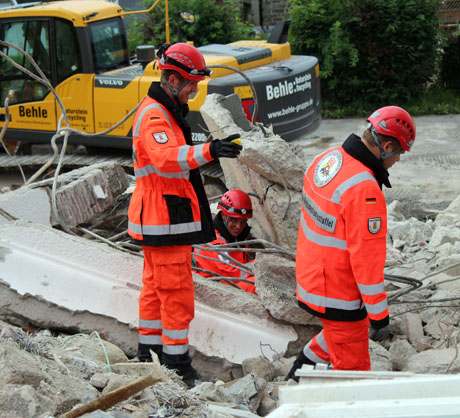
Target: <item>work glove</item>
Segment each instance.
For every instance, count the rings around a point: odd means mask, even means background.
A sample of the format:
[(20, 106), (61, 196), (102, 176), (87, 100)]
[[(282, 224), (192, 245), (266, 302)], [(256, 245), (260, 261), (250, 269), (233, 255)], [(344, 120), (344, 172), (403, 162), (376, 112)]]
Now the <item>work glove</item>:
[(216, 139), (211, 142), (210, 151), (214, 159), (221, 158), (236, 158), (240, 153), (243, 147), (239, 143), (240, 134), (233, 134), (222, 140)]
[(377, 342), (381, 342), (387, 339), (390, 335), (390, 331), (388, 326), (383, 328), (377, 329), (371, 328), (369, 334), (369, 338), (373, 341)]

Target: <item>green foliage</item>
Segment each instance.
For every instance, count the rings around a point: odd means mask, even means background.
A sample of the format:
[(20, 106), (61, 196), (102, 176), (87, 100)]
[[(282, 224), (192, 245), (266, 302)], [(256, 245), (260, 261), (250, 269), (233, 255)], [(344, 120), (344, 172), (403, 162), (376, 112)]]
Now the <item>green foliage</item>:
[[(423, 90), (419, 96), (404, 103), (404, 108), (409, 111), (412, 116), (432, 115), (460, 114), (460, 95), (457, 89), (447, 89), (438, 85), (434, 85), (424, 90)], [(325, 118), (330, 118), (334, 119), (352, 117), (359, 117), (363, 118), (367, 117), (372, 109), (367, 105), (361, 101), (357, 100), (347, 105), (339, 105), (335, 102), (327, 100), (322, 102), (322, 116)]]
[[(239, 4), (237, 0), (169, 0), (169, 6), (171, 42), (191, 41), (197, 46), (213, 43), (228, 43), (252, 36), (251, 26), (243, 22), (240, 17)], [(165, 42), (165, 16), (163, 7), (157, 6), (146, 19), (138, 21), (129, 31), (129, 37), (130, 51), (134, 50), (136, 45), (142, 44), (159, 45)], [(195, 18), (194, 23), (187, 23), (181, 16), (181, 12), (191, 13)]]
[(317, 56), (320, 61), (323, 96), (325, 100), (341, 106), (355, 104), (359, 101), (362, 107), (369, 108), (376, 105), (402, 104), (413, 97), (417, 97), (426, 85), (437, 75), (442, 50), (440, 49), (441, 39), (437, 18), (438, 0), (290, 0), (291, 29), (290, 34), (290, 42), (295, 52)]

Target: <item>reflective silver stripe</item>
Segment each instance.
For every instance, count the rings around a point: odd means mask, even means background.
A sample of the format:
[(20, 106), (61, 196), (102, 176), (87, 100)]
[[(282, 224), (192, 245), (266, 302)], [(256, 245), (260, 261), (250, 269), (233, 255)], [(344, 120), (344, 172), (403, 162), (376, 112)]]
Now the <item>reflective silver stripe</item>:
[(189, 171), (187, 170), (179, 172), (163, 172), (155, 168), (154, 166), (150, 165), (146, 165), (146, 166), (134, 170), (135, 177), (138, 178), (147, 176), (151, 174), (155, 174), (161, 177), (168, 178), (184, 178), (188, 179), (189, 177)]
[(139, 327), (153, 329), (157, 330), (161, 330), (162, 328), (162, 324), (161, 320), (139, 320)]
[(194, 158), (200, 166), (205, 164), (210, 161), (211, 161), (211, 159), (207, 159), (204, 154), (204, 148), (206, 144), (201, 144), (199, 145), (195, 145), (194, 148)]
[(220, 261), (225, 264), (232, 264), (233, 259), (229, 254), (228, 252), (221, 252), (220, 254), (219, 252), (217, 256)]
[(188, 349), (188, 344), (186, 345), (163, 345), (163, 352), (167, 354), (174, 355), (178, 355), (187, 353)]
[(175, 340), (186, 339), (188, 336), (188, 329), (176, 330), (171, 330), (163, 329), (163, 335)]
[(326, 341), (325, 342), (323, 331), (322, 331), (315, 337), (316, 339), (316, 341), (321, 348), (324, 352), (329, 353), (328, 347)]
[(372, 180), (376, 183), (376, 179), (367, 171), (355, 175), (345, 181), (340, 185), (336, 188), (332, 196), (332, 201), (335, 203), (340, 203), (341, 198), (344, 193), (349, 189), (360, 183), (368, 180)]
[(303, 201), (305, 210), (310, 216), (317, 226), (327, 231), (332, 233), (335, 231), (336, 223), (336, 218), (320, 209), (318, 205), (309, 197), (305, 191), (303, 191), (302, 196)]
[(374, 304), (365, 303), (366, 309), (368, 313), (375, 315), (377, 315), (385, 311), (388, 307), (387, 299), (385, 298), (384, 300), (378, 303)]
[(162, 344), (161, 337), (160, 335), (139, 335), (139, 343), (144, 344), (153, 345), (157, 345)]
[(187, 160), (187, 156), (190, 146), (186, 145), (184, 145), (179, 147), (178, 153), (178, 157), (177, 161), (183, 171), (186, 171), (190, 169), (189, 164)]
[(136, 121), (136, 123), (133, 130), (133, 138), (139, 136), (140, 132), (141, 125), (144, 117), (146, 113), (152, 109), (157, 108), (161, 110), (165, 117), (166, 122), (168, 123), (169, 127), (172, 127), (170, 121), (169, 116), (164, 109), (160, 105), (156, 103), (153, 103), (143, 108), (139, 116)]
[(301, 298), (307, 302), (313, 304), (317, 306), (331, 308), (347, 310), (356, 310), (361, 308), (361, 300), (353, 300), (349, 301), (341, 299), (333, 298), (322, 296), (316, 295), (306, 291), (299, 285), (297, 285), (297, 290)]
[(362, 295), (372, 296), (384, 292), (384, 283), (382, 283), (371, 285), (366, 285), (357, 283), (358, 287)]
[(201, 231), (201, 222), (193, 222), (177, 224), (169, 225), (141, 225), (130, 222), (128, 224), (128, 229), (134, 233), (138, 234), (147, 235), (159, 236), (164, 235), (172, 235), (193, 232)]
[(347, 245), (345, 240), (341, 240), (337, 238), (325, 236), (321, 234), (315, 232), (309, 228), (307, 224), (303, 215), (301, 217), (301, 223), (305, 237), (309, 240), (321, 246), (327, 247), (331, 247), (343, 250), (347, 250)]
[(304, 355), (310, 360), (315, 363), (322, 363), (326, 364), (329, 362), (327, 362), (315, 354), (310, 348), (308, 344), (304, 347), (303, 351)]

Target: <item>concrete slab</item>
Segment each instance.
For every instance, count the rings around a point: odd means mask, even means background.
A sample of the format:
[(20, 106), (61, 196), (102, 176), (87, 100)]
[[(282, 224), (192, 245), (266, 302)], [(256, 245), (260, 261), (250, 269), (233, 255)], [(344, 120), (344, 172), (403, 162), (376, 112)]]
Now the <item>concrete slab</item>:
[[(105, 245), (83, 239), (40, 225), (17, 221), (0, 224), (0, 317), (15, 322), (21, 321), (49, 328), (71, 329), (75, 332), (96, 330), (109, 341), (113, 342), (129, 353), (134, 353), (137, 346), (137, 338), (134, 331), (138, 318), (138, 295), (143, 262), (142, 258), (115, 250)], [(291, 326), (278, 323), (264, 313), (263, 317), (252, 314), (237, 313), (225, 310), (225, 305), (220, 309), (210, 308), (204, 300), (196, 303), (196, 316), (191, 325), (190, 336), (191, 344), (202, 353), (226, 359), (234, 363), (241, 363), (244, 359), (259, 356), (264, 346), (270, 347), (272, 353), (284, 353), (290, 341), (297, 339), (297, 334)]]

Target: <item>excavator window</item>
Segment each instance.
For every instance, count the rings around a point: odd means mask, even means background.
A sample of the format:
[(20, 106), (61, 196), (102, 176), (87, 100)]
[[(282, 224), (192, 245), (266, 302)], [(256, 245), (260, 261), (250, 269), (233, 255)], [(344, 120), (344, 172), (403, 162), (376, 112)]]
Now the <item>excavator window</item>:
[[(48, 78), (51, 77), (51, 68), (49, 34), (49, 20), (25, 20), (4, 23), (0, 25), (0, 38), (23, 49), (30, 54)], [(14, 103), (41, 100), (48, 92), (47, 88), (24, 73), (3, 57), (0, 62), (0, 74), (2, 74), (0, 81), (0, 101), (1, 105), (11, 90), (10, 104)], [(12, 59), (17, 63), (31, 71), (36, 73), (31, 63), (26, 59), (24, 55), (14, 48), (4, 48), (3, 51)]]
[(96, 73), (99, 73), (127, 66), (129, 65), (129, 59), (125, 31), (121, 19), (109, 19), (103, 21), (92, 23), (90, 26), (91, 39)]
[(69, 22), (61, 20), (56, 20), (55, 28), (56, 34), (56, 39), (57, 81), (59, 82), (76, 73), (81, 72), (81, 64), (80, 53), (77, 41), (74, 27)]

